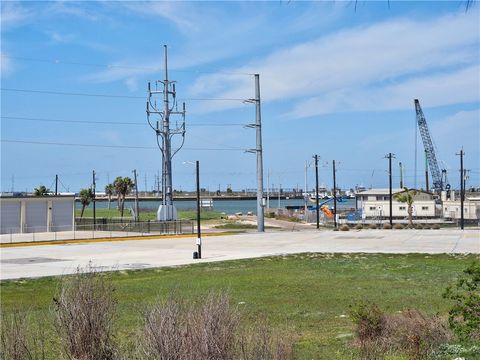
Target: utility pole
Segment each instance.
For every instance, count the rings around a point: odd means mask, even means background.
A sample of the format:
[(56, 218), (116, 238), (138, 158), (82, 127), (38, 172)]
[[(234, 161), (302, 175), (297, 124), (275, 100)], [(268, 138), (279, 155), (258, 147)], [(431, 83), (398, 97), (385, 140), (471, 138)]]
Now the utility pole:
[(281, 184), (279, 184), (278, 195), (278, 207), (280, 210), (281, 204)]
[(197, 244), (198, 258), (201, 259), (201, 233), (200, 212), (200, 189), (199, 168), (199, 162), (197, 159), (196, 164), (196, 180), (197, 200), (196, 198), (197, 204)]
[(58, 194), (58, 175), (59, 174), (55, 175), (55, 196), (59, 195)]
[(267, 176), (267, 197), (266, 206), (268, 210), (270, 207), (270, 169), (268, 169)]
[(93, 218), (94, 230), (96, 227), (96, 177), (95, 170), (93, 170), (92, 175), (92, 179), (93, 179), (92, 183), (93, 189)]
[(389, 159), (389, 221), (391, 226), (393, 226), (393, 211), (392, 186), (392, 159), (395, 158), (394, 154), (390, 153), (384, 157)]
[(264, 232), (264, 205), (265, 207), (263, 196), (263, 158), (261, 116), (260, 82), (259, 78), (259, 74), (255, 74), (255, 94), (256, 116), (256, 121), (255, 125), (256, 129), (256, 158), (257, 164), (257, 232)]
[(333, 188), (334, 206), (334, 227), (337, 228), (337, 207), (336, 180), (336, 164), (334, 159), (332, 163), (333, 165)]
[[(183, 103), (183, 110), (178, 112), (176, 97), (175, 81), (169, 81), (168, 75), (167, 46), (164, 45), (164, 81), (155, 81), (153, 90), (151, 82), (148, 83), (148, 97), (146, 105), (147, 120), (151, 128), (155, 131), (157, 138), (157, 142), (162, 154), (162, 202), (157, 212), (157, 220), (167, 221), (176, 220), (177, 213), (173, 201), (172, 172), (172, 158), (183, 146), (185, 135), (185, 103)], [(181, 115), (183, 120), (182, 124), (173, 129), (170, 128), (170, 115)], [(172, 151), (171, 140), (174, 135), (181, 135), (182, 139), (181, 145), (177, 149)], [(163, 102), (163, 111), (160, 105), (157, 105), (157, 100)], [(172, 97), (172, 104), (170, 107), (170, 97)], [(151, 120), (156, 120), (156, 123), (152, 124)], [(159, 85), (164, 90), (158, 90)], [(163, 100), (159, 97), (163, 94)], [(161, 138), (161, 143), (158, 139)]]
[(464, 177), (463, 158), (465, 154), (462, 147), (459, 154), (455, 154), (460, 157), (460, 207), (461, 207), (460, 211), (461, 217), (460, 222), (460, 226), (463, 231), (464, 227), (464, 197), (465, 193), (464, 184)]
[(308, 186), (307, 182), (308, 178), (307, 179), (308, 173), (307, 174), (308, 166), (308, 161), (305, 161), (305, 168), (304, 187), (304, 212), (305, 220), (307, 220), (308, 199), (307, 186)]
[(400, 174), (400, 188), (402, 189), (404, 188), (403, 183), (403, 167), (402, 162), (399, 162)]
[(425, 150), (425, 174), (426, 188), (426, 192), (429, 192), (429, 186), (428, 169), (428, 162), (427, 153)]
[(139, 211), (138, 194), (138, 190), (137, 177), (137, 173), (135, 168), (133, 171), (134, 175), (135, 193), (135, 221), (139, 222)]
[(319, 185), (318, 168), (318, 155), (314, 155), (315, 167), (316, 188), (315, 190), (316, 198), (316, 228), (319, 229), (319, 214), (320, 210), (319, 205), (319, 198), (318, 189)]

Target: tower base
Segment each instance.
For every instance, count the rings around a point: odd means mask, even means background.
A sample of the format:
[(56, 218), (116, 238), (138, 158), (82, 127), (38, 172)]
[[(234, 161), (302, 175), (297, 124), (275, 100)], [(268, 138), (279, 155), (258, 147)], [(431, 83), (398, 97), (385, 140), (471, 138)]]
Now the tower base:
[(174, 205), (160, 205), (157, 212), (157, 220), (160, 221), (172, 221), (177, 219), (177, 211)]

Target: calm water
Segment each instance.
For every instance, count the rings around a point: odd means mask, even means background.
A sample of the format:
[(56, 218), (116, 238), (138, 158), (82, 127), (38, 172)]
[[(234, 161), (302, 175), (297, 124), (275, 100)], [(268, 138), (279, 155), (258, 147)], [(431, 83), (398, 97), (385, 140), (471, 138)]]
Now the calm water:
[[(250, 211), (256, 214), (256, 200), (221, 200), (217, 201), (213, 200), (213, 210), (230, 214), (241, 212), (245, 213)], [(304, 199), (296, 199), (282, 200), (274, 199), (270, 198), (270, 208), (273, 208), (289, 206), (304, 206)], [(174, 204), (178, 210), (196, 210), (196, 201), (175, 201)], [(161, 203), (160, 201), (139, 201), (139, 206), (141, 210), (147, 210), (156, 211)], [(346, 208), (355, 208), (355, 201), (353, 198), (337, 202), (337, 206), (339, 209)], [(96, 209), (108, 208), (108, 202), (96, 202)], [(125, 209), (134, 208), (134, 201), (125, 201)], [(333, 207), (333, 200), (327, 203), (328, 207)], [(116, 205), (116, 201), (112, 201), (111, 206), (114, 209)], [(81, 204), (76, 202), (77, 209), (81, 209)], [(314, 202), (308, 202), (308, 205), (314, 205)], [(320, 200), (321, 205), (325, 200)], [(92, 208), (91, 204), (88, 208)]]

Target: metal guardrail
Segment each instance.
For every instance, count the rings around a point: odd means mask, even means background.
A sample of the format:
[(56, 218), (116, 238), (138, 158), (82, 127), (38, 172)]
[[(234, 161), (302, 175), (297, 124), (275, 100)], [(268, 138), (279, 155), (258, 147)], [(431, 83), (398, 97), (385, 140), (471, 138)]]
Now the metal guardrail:
[(96, 223), (78, 224), (74, 226), (52, 226), (49, 232), (46, 227), (35, 227), (31, 228), (25, 227), (22, 232), (20, 228), (1, 229), (3, 233), (0, 236), (0, 243), (32, 242), (85, 239), (115, 238), (120, 237), (166, 235), (185, 234), (193, 234), (195, 230), (193, 221), (186, 220), (177, 221), (147, 221), (143, 222), (127, 221), (116, 221), (105, 223)]

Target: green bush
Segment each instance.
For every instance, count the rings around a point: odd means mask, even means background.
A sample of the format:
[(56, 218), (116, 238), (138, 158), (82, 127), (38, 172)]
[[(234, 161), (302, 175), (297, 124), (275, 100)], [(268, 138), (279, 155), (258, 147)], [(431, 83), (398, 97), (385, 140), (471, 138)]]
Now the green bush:
[(347, 224), (343, 224), (340, 228), (340, 231), (349, 231), (350, 229), (350, 228)]
[(454, 286), (448, 286), (443, 295), (444, 298), (452, 300), (455, 303), (449, 312), (449, 324), (452, 330), (458, 335), (460, 339), (478, 341), (480, 340), (480, 262), (474, 262), (462, 272), (464, 273), (458, 279)]
[(361, 224), (357, 224), (355, 227), (355, 229), (359, 230), (363, 229), (363, 225)]
[(432, 229), (440, 229), (440, 225), (438, 224), (434, 224), (432, 227)]
[(383, 229), (392, 229), (392, 227), (389, 223), (385, 223), (384, 225), (383, 223)]
[(401, 224), (400, 224), (396, 223), (398, 224), (394, 224), (393, 228), (396, 229), (404, 229), (404, 226)]
[(375, 224), (370, 224), (369, 227), (371, 229), (377, 229), (377, 225)]

